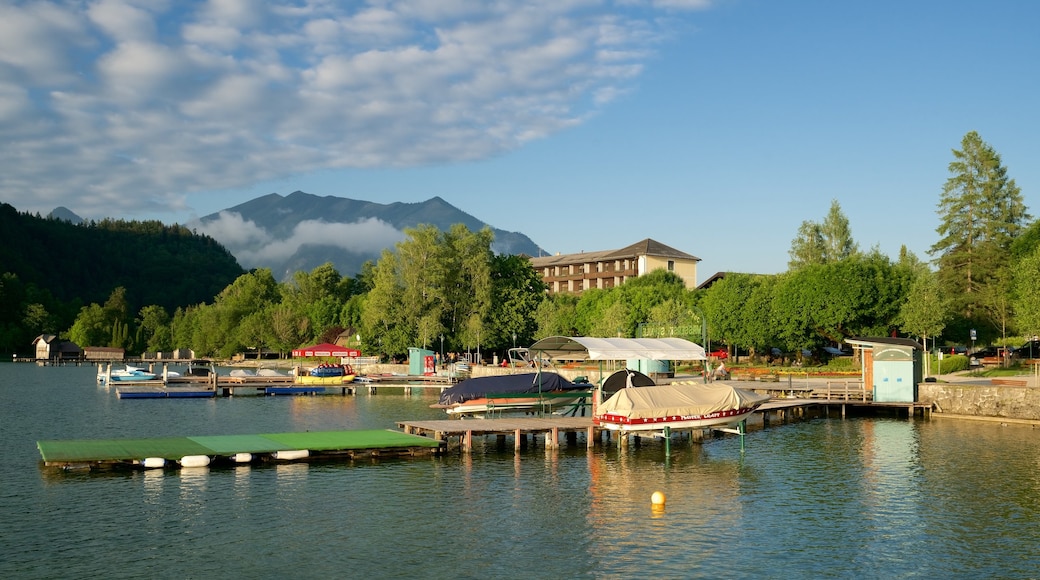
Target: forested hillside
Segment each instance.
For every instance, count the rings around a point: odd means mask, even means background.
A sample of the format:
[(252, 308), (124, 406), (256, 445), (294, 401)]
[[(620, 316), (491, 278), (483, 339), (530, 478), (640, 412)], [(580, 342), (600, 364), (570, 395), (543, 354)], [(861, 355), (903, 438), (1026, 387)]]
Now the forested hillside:
[(208, 236), (198, 235), (180, 225), (165, 225), (157, 221), (106, 220), (75, 225), (64, 220), (50, 219), (19, 212), (9, 204), (0, 204), (0, 341), (0, 348), (26, 350), (26, 334), (57, 333), (68, 329), (81, 306), (93, 303), (104, 303), (116, 288), (123, 286), (127, 303), (134, 309), (156, 304), (171, 312), (178, 307), (209, 301), (244, 272), (236, 260), (224, 247)]

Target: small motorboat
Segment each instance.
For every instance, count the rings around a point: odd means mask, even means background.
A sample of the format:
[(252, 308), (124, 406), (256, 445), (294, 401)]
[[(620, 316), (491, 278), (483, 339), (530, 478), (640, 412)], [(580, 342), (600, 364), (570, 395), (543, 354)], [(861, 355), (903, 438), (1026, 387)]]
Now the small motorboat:
[(157, 374), (140, 367), (128, 365), (123, 369), (115, 369), (99, 375), (99, 379), (103, 382), (107, 379), (113, 382), (148, 381), (157, 379)]

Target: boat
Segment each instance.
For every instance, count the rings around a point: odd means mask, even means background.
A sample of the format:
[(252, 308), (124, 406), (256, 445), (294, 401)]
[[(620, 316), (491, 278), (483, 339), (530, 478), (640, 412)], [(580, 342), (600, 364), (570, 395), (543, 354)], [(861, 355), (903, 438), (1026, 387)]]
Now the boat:
[(634, 388), (622, 388), (600, 405), (593, 419), (593, 423), (609, 430), (624, 432), (661, 431), (666, 427), (672, 429), (725, 428), (737, 425), (772, 397), (735, 387), (723, 382), (708, 383), (682, 383)]
[(306, 385), (340, 385), (353, 382), (356, 376), (353, 368), (349, 365), (340, 365), (322, 364), (307, 371), (297, 376), (295, 380), (296, 383)]
[(575, 413), (584, 408), (584, 403), (591, 398), (591, 385), (586, 383), (574, 383), (553, 372), (539, 372), (472, 378), (462, 381), (442, 392), (437, 403), (430, 405), (431, 408), (443, 409), (451, 416), (483, 416), (506, 413), (562, 412)]
[(140, 367), (127, 365), (122, 369), (114, 369), (104, 373), (99, 374), (99, 381), (104, 382), (107, 380), (114, 382), (126, 382), (151, 381), (157, 379), (157, 374)]

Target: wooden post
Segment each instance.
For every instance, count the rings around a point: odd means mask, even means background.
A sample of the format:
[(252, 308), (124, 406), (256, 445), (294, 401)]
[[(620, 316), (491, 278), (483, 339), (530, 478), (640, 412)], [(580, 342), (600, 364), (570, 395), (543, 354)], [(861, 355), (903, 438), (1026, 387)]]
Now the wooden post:
[(587, 429), (587, 449), (593, 449), (595, 442), (594, 431), (594, 427), (590, 425)]
[(463, 443), (463, 450), (468, 453), (472, 451), (472, 430), (466, 430)]
[(514, 451), (519, 452), (521, 449), (522, 437), (521, 428), (516, 428), (514, 434)]

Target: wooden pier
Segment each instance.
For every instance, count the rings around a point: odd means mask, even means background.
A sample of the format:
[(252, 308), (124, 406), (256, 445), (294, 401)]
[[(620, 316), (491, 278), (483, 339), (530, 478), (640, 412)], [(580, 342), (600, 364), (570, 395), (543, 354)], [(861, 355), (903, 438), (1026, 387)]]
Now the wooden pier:
[[(579, 434), (585, 433), (585, 446), (592, 449), (598, 441), (615, 436), (621, 437), (618, 443), (624, 446), (629, 438), (647, 438), (653, 435), (633, 432), (624, 435), (594, 425), (590, 417), (567, 417), (549, 414), (543, 417), (523, 416), (486, 419), (458, 419), (399, 421), (396, 425), (405, 432), (431, 438), (442, 443), (449, 449), (455, 441), (462, 452), (472, 452), (476, 438), (494, 436), (499, 446), (503, 446), (508, 436), (512, 436), (514, 451), (520, 451), (530, 438), (535, 441), (542, 439), (546, 449), (560, 448), (562, 434), (568, 445), (577, 444)], [(842, 418), (854, 412), (875, 414), (888, 412), (899, 414), (905, 413), (908, 418), (918, 416), (929, 417), (931, 405), (924, 403), (880, 403), (872, 401), (812, 398), (778, 398), (764, 403), (749, 417), (749, 426), (765, 428), (772, 424), (821, 417), (830, 417), (833, 411)], [(700, 440), (708, 428), (689, 429), (691, 440)]]

